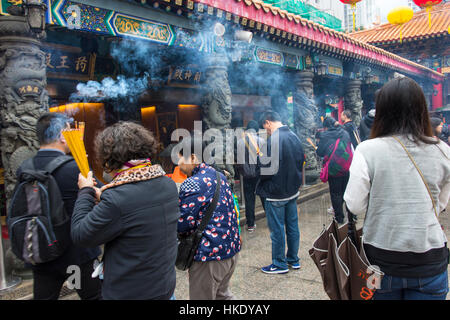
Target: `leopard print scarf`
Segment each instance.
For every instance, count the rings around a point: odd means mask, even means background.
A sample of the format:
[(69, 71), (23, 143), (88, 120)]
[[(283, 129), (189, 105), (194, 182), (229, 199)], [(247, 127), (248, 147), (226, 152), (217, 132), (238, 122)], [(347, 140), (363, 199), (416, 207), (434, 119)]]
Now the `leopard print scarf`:
[(166, 174), (160, 165), (153, 165), (151, 166), (132, 168), (127, 170), (123, 172), (119, 175), (110, 183), (102, 187), (101, 190), (102, 192), (107, 189), (119, 186), (124, 184), (131, 183), (148, 180), (163, 176)]

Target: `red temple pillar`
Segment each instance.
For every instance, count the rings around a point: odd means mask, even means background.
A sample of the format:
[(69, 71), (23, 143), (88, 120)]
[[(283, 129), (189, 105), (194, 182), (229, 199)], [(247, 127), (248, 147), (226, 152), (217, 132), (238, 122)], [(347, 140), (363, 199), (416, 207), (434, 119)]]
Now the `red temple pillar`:
[[(440, 83), (436, 85), (433, 85), (432, 105), (432, 110), (434, 110), (443, 106), (443, 88), (442, 83)], [(437, 72), (441, 72), (441, 68), (437, 68), (436, 70)]]

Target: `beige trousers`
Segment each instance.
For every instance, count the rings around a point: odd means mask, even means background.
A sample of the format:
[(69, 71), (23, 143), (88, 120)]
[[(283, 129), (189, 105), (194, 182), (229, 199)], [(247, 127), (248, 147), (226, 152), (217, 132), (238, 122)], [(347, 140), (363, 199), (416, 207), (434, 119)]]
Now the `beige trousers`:
[(234, 298), (229, 288), (229, 284), (237, 263), (238, 254), (237, 254), (231, 258), (219, 261), (214, 261), (200, 262), (194, 261), (188, 272), (189, 276), (189, 292), (190, 300), (233, 300)]

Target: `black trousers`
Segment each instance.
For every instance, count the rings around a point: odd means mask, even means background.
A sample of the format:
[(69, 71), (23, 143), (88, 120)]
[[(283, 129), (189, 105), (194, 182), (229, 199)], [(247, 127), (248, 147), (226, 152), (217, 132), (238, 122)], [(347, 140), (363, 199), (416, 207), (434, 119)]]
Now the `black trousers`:
[(340, 223), (342, 223), (344, 219), (343, 205), (344, 199), (343, 201), (343, 196), (349, 180), (349, 173), (345, 176), (341, 177), (329, 177), (328, 180), (330, 195), (331, 200), (333, 209), (334, 209), (335, 215), (336, 220)]
[[(255, 206), (256, 196), (255, 192), (257, 183), (259, 178), (258, 177), (254, 178), (243, 178), (244, 195), (245, 201), (245, 208), (246, 220), (247, 226), (251, 227), (255, 225)], [(264, 208), (264, 198), (260, 197), (262, 204)]]
[[(67, 273), (67, 268), (52, 270), (33, 270), (33, 291), (35, 300), (57, 300), (59, 297), (61, 289), (64, 283), (73, 273)], [(98, 277), (93, 279), (91, 276), (94, 270), (93, 267), (94, 259), (79, 266), (80, 268), (80, 289), (76, 289), (76, 290), (81, 300), (101, 300), (101, 281)]]

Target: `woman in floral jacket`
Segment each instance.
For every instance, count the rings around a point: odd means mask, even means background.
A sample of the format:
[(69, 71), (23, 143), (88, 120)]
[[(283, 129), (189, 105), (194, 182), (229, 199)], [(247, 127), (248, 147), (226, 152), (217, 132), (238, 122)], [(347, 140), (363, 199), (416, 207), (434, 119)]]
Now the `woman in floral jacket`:
[[(224, 175), (221, 174), (221, 184), (219, 200), (211, 218), (203, 233), (203, 237), (194, 258), (194, 262), (189, 271), (189, 285), (190, 299), (201, 300), (226, 300), (234, 298), (229, 289), (229, 282), (236, 266), (237, 254), (241, 248), (241, 243), (237, 213), (234, 207), (234, 201), (231, 189)], [(202, 217), (213, 198), (217, 183), (216, 170), (200, 161), (201, 157), (193, 153), (181, 156), (178, 164), (180, 168), (188, 177), (182, 184), (180, 188), (179, 199), (180, 217), (178, 221), (178, 233), (191, 233), (200, 225)]]

